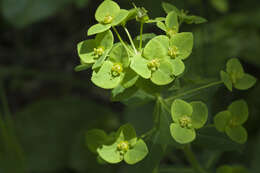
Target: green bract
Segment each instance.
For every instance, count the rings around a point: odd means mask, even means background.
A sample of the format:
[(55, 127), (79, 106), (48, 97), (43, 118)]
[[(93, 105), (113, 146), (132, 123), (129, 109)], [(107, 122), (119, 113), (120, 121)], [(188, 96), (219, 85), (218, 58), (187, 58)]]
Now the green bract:
[(226, 65), (226, 72), (222, 71), (220, 73), (221, 78), (226, 87), (231, 91), (232, 91), (232, 87), (233, 87), (240, 90), (245, 90), (251, 88), (256, 82), (256, 78), (253, 76), (244, 72), (244, 70), (241, 64), (237, 58), (233, 58), (229, 60)]
[(196, 137), (196, 134), (195, 129), (198, 129), (203, 127), (207, 120), (208, 115), (208, 111), (207, 106), (203, 103), (199, 101), (196, 101), (189, 103), (179, 99), (176, 99), (172, 104), (171, 109), (171, 113), (174, 124), (173, 122), (170, 126), (170, 131), (173, 138), (179, 143), (184, 144), (192, 142)]
[(145, 157), (148, 153), (148, 151), (147, 147), (145, 143), (142, 139), (138, 139), (136, 136), (135, 130), (134, 129), (131, 125), (127, 124), (121, 127), (117, 132), (115, 142), (109, 145), (103, 145), (97, 149), (97, 151), (100, 157), (104, 160), (109, 163), (118, 163), (122, 161), (123, 159), (126, 163), (130, 164), (134, 164), (140, 161), (145, 158)]
[(161, 29), (166, 32), (167, 35), (171, 37), (172, 36), (174, 36), (177, 32), (178, 34), (179, 28), (178, 17), (176, 12), (175, 11), (171, 11), (166, 17), (165, 23), (164, 23), (160, 21), (157, 22), (157, 26)]
[(103, 32), (109, 29), (113, 26), (119, 25), (120, 23), (124, 21), (124, 19), (128, 17), (129, 11), (122, 9), (120, 9), (119, 5), (115, 2), (111, 0), (105, 0), (105, 1), (101, 3), (97, 9), (95, 14), (95, 18), (99, 23), (94, 25), (88, 29), (88, 35), (92, 35)]
[(95, 39), (86, 40), (79, 43), (77, 47), (78, 48), (78, 52), (81, 62), (82, 66), (88, 66), (94, 64), (93, 68), (96, 68), (101, 66), (103, 62), (106, 58), (113, 45), (114, 39), (113, 35), (111, 31), (108, 31), (101, 33), (96, 36)]
[(191, 33), (180, 33), (175, 35), (170, 39), (166, 36), (163, 35), (157, 36), (150, 40), (146, 45), (143, 52), (143, 55), (139, 54), (135, 55), (132, 59), (130, 67), (138, 74), (142, 77), (146, 79), (151, 79), (152, 82), (158, 85), (165, 85), (170, 83), (174, 80), (175, 76), (182, 74), (185, 68), (184, 64), (182, 60), (187, 58), (190, 54), (192, 49), (193, 43), (193, 37)]
[(223, 111), (218, 113), (214, 118), (214, 123), (218, 131), (223, 132), (224, 132), (234, 141), (240, 143), (245, 143), (247, 140), (247, 132), (242, 125), (243, 124), (245, 123), (248, 118), (248, 108), (246, 102), (243, 100), (237, 100), (228, 106), (228, 110)]
[(126, 88), (131, 86), (135, 83), (128, 82), (133, 78), (137, 78), (135, 74), (132, 73), (130, 69), (128, 69), (129, 63), (129, 59), (128, 54), (125, 49), (123, 45), (119, 43), (120, 44), (115, 44), (115, 45), (112, 49), (107, 60), (106, 59), (100, 69), (97, 69), (93, 71), (92, 77), (91, 79), (93, 83), (102, 88), (107, 89), (111, 89), (117, 87), (123, 80), (125, 76), (127, 77), (126, 81), (122, 82), (127, 86)]

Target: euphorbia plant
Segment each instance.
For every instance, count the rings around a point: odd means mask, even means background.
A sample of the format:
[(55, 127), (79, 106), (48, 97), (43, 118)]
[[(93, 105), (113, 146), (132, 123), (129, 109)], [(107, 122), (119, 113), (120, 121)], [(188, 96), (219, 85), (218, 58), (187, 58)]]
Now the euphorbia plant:
[[(96, 10), (95, 18), (99, 23), (89, 28), (88, 35), (92, 35), (97, 34), (95, 39), (86, 40), (78, 44), (78, 51), (81, 64), (75, 68), (78, 71), (84, 70), (90, 67), (93, 69), (91, 81), (97, 86), (106, 89), (112, 89), (112, 100), (126, 102), (132, 99), (141, 99), (155, 102), (154, 113), (153, 117), (154, 122), (154, 126), (151, 130), (137, 137), (134, 127), (129, 124), (124, 125), (115, 132), (111, 132), (108, 136), (104, 131), (96, 129), (88, 132), (86, 139), (89, 149), (99, 156), (97, 157), (104, 162), (112, 164), (118, 163), (123, 160), (129, 164), (134, 164), (143, 160), (149, 152), (149, 148), (145, 142), (150, 142), (161, 145), (164, 151), (168, 148), (175, 148), (182, 149), (195, 172), (205, 173), (213, 170), (206, 170), (196, 159), (191, 149), (191, 144), (196, 141), (197, 133), (204, 129), (209, 128), (218, 129), (214, 132), (223, 135), (219, 132), (224, 132), (234, 141), (241, 144), (246, 142), (247, 138), (247, 134), (246, 129), (241, 125), (247, 120), (248, 114), (248, 110), (246, 102), (242, 100), (235, 101), (228, 106), (228, 109), (217, 114), (214, 119), (214, 124), (210, 124), (208, 116), (216, 113), (208, 111), (207, 104), (199, 100), (192, 100), (193, 93), (214, 86), (218, 86), (224, 84), (231, 92), (233, 87), (236, 89), (243, 90), (251, 88), (256, 82), (256, 78), (246, 73), (238, 59), (234, 58), (230, 59), (227, 63), (226, 72), (220, 71), (220, 79), (189, 90), (183, 90), (182, 85), (183, 75), (185, 71), (185, 61), (192, 54), (193, 44), (193, 34), (190, 32), (181, 32), (180, 27), (182, 23), (195, 24), (206, 22), (206, 20), (201, 17), (190, 15), (183, 10), (179, 10), (174, 6), (167, 3), (163, 3), (163, 8), (167, 14), (166, 17), (159, 17), (151, 20), (148, 15), (148, 11), (144, 8), (135, 6), (129, 10), (121, 9), (117, 3), (111, 0), (104, 0)], [(130, 20), (134, 20), (140, 24), (140, 35), (133, 39), (126, 26)], [(143, 24), (154, 24), (164, 31), (161, 35), (157, 35), (149, 33), (143, 33)], [(129, 39), (129, 43), (123, 40), (116, 27), (122, 27)], [(115, 34), (120, 42), (114, 43), (114, 35)], [(217, 170), (231, 169), (231, 168), (220, 168)], [(115, 32), (113, 36), (111, 29)]]

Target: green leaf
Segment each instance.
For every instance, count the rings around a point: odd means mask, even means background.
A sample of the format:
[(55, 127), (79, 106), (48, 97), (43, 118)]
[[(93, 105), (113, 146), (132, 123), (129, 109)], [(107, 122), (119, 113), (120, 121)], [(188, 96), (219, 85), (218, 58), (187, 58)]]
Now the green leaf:
[(117, 87), (122, 80), (124, 76), (124, 75), (122, 72), (121, 74), (117, 76), (113, 76), (112, 71), (113, 63), (109, 61), (105, 61), (102, 66), (97, 72), (95, 71), (93, 71), (92, 77), (91, 79), (94, 84), (102, 88), (107, 89), (111, 89)]
[(208, 21), (204, 18), (199, 16), (191, 15), (187, 15), (183, 17), (184, 22), (188, 24), (194, 24), (192, 23), (197, 24), (201, 24), (206, 22)]
[(180, 118), (184, 116), (191, 116), (193, 111), (192, 106), (188, 103), (180, 99), (176, 99), (176, 101), (175, 99), (171, 106), (171, 112), (172, 118), (174, 122), (178, 123)]
[(222, 13), (223, 13), (227, 12), (229, 8), (229, 4), (228, 0), (210, 0), (211, 3), (214, 8), (218, 11)]
[(136, 138), (136, 132), (134, 128), (131, 124), (124, 124), (126, 125), (122, 125), (118, 130), (116, 136), (118, 137), (122, 132), (123, 138), (123, 140), (129, 141), (134, 138)]
[(109, 30), (104, 32), (103, 32), (96, 35), (95, 39), (97, 47), (101, 46), (105, 48), (106, 49), (111, 49), (113, 45), (114, 39), (112, 32)]
[(234, 85), (235, 88), (241, 90), (246, 90), (250, 88), (255, 85), (255, 84), (257, 80), (255, 77), (249, 74), (245, 73), (242, 78), (238, 79)]
[(101, 67), (106, 59), (107, 56), (110, 50), (108, 49), (106, 49), (101, 57), (98, 58), (92, 67), (92, 69), (95, 69)]
[(206, 104), (202, 103), (204, 102), (198, 101), (193, 101), (195, 102), (191, 102), (190, 104), (192, 107), (192, 111), (193, 109), (191, 117), (192, 121), (192, 127), (198, 129), (204, 126), (207, 121), (208, 115), (208, 110)]
[(241, 64), (237, 58), (233, 58), (229, 59), (226, 65), (226, 69), (227, 73), (231, 76), (233, 84), (234, 83), (236, 83), (236, 80), (242, 78), (244, 74), (244, 72), (243, 68)]
[(127, 17), (126, 17), (122, 23), (123, 26), (125, 26), (128, 21), (134, 19), (135, 19), (137, 13), (137, 9), (135, 8), (131, 8), (133, 9), (130, 9)]
[(86, 143), (88, 147), (91, 151), (95, 153), (97, 152), (97, 148), (98, 148), (106, 143), (107, 135), (103, 130), (98, 129), (94, 129), (89, 131), (86, 133)]
[(162, 6), (164, 10), (166, 13), (170, 13), (171, 11), (175, 11), (179, 16), (180, 12), (175, 6), (171, 4), (166, 2), (162, 2)]
[(104, 18), (107, 16), (116, 17), (116, 15), (120, 12), (120, 8), (118, 4), (115, 2), (111, 0), (106, 0), (102, 2), (98, 7), (95, 13), (95, 18), (99, 23), (103, 22)]
[(193, 46), (193, 34), (189, 32), (181, 32), (183, 33), (178, 33), (171, 37), (170, 42), (170, 46), (175, 46), (179, 49), (178, 50), (177, 58), (184, 59), (185, 59), (191, 54)]
[(247, 133), (246, 129), (242, 126), (235, 126), (233, 127), (227, 126), (225, 130), (226, 134), (234, 141), (238, 143), (243, 144), (247, 141)]
[(144, 159), (148, 153), (149, 152), (147, 147), (145, 143), (142, 139), (138, 139), (136, 143), (133, 147), (134, 148), (132, 148), (125, 153), (124, 158), (125, 162), (129, 164), (134, 164)]
[(171, 11), (167, 16), (165, 22), (166, 25), (168, 29), (176, 29), (177, 32), (178, 30), (179, 25), (178, 22), (178, 17), (176, 12), (175, 11)]
[(74, 71), (76, 71), (77, 72), (86, 70), (91, 67), (92, 64), (79, 64), (81, 65), (77, 65), (74, 69)]
[(183, 60), (178, 59), (175, 59), (171, 60), (171, 61), (173, 68), (173, 73), (176, 77), (177, 76), (183, 73), (185, 69), (185, 66), (183, 62), (181, 61)]
[(162, 30), (166, 32), (167, 30), (166, 25), (162, 22), (160, 21), (156, 23), (156, 26)]
[(129, 13), (129, 11), (127, 10), (121, 9), (119, 13), (116, 15), (111, 24), (113, 26), (115, 26), (123, 22), (127, 17)]
[(162, 44), (162, 42), (165, 42), (166, 36), (162, 35), (158, 36), (157, 36), (150, 40), (145, 47), (144, 50), (143, 54), (145, 58), (149, 60), (156, 59), (161, 59), (165, 57), (166, 55), (167, 57), (168, 52), (166, 51), (168, 51)]
[(101, 33), (105, 31), (106, 31), (111, 28), (111, 25), (108, 24), (106, 25), (98, 23), (99, 24), (96, 24), (92, 26), (88, 29), (88, 36), (90, 36), (96, 34)]
[(248, 117), (248, 108), (247, 103), (243, 100), (239, 100), (232, 102), (228, 107), (228, 109), (230, 112), (232, 116), (231, 119), (232, 119), (232, 123), (234, 123), (236, 125), (241, 125), (247, 121)]
[(173, 70), (172, 65), (169, 61), (165, 60), (161, 60), (160, 63), (159, 67), (156, 71), (152, 72), (151, 81), (156, 84), (159, 85), (166, 85), (170, 83), (175, 79), (173, 75)]
[(93, 63), (97, 60), (95, 60), (94, 51), (93, 53), (95, 46), (96, 48), (96, 44), (95, 40), (91, 39), (90, 40), (86, 40), (81, 42), (77, 45), (77, 48), (78, 54), (80, 58), (83, 63)]
[(124, 46), (120, 43), (118, 44), (116, 44), (112, 49), (109, 55), (109, 60), (114, 63), (120, 63), (124, 66), (122, 67), (128, 67), (130, 62), (127, 51), (125, 50)]
[(231, 115), (230, 111), (221, 111), (223, 112), (219, 112), (214, 118), (214, 123), (216, 127), (217, 130), (221, 132), (224, 132), (225, 130), (225, 128), (228, 124), (230, 120), (232, 115)]
[(97, 149), (97, 151), (100, 157), (107, 162), (113, 164), (121, 162), (123, 159), (123, 157), (117, 149), (117, 143), (115, 143), (111, 145), (104, 145), (100, 148)]
[(232, 91), (232, 82), (229, 75), (225, 72), (221, 70), (220, 74), (221, 78), (221, 79), (224, 84), (228, 89), (230, 91)]
[(218, 168), (216, 173), (233, 173), (232, 167), (227, 165), (224, 165)]
[(149, 79), (151, 76), (151, 72), (149, 68), (148, 67), (148, 61), (145, 59), (139, 54), (138, 54), (133, 57), (132, 57), (130, 66), (132, 70), (133, 70), (142, 77), (146, 79)]
[[(145, 41), (149, 40), (157, 36), (155, 35), (157, 34), (151, 33), (146, 33), (142, 35), (142, 40)], [(134, 39), (139, 41), (140, 39), (140, 35), (136, 37), (136, 38)]]
[(126, 100), (128, 99), (136, 93), (138, 89), (137, 87), (124, 88), (124, 87), (120, 85), (118, 86), (112, 90), (111, 95), (111, 100), (114, 101), (121, 101)]
[(125, 70), (125, 75), (123, 81), (122, 80), (121, 84), (124, 88), (128, 88), (133, 86), (137, 81), (139, 78), (138, 74), (133, 71), (132, 69), (128, 68)]
[(196, 138), (196, 134), (194, 129), (183, 128), (177, 123), (173, 123), (170, 125), (170, 129), (172, 137), (179, 143), (182, 144), (190, 143), (191, 142)]

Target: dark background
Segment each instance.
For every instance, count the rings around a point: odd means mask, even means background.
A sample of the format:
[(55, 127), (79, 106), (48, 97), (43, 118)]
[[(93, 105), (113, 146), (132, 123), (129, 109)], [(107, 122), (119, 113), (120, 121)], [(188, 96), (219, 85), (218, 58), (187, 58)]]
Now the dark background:
[[(22, 172), (23, 168), (30, 173), (84, 173), (115, 172), (122, 169), (126, 165), (113, 166), (97, 164), (95, 157), (86, 149), (84, 141), (84, 133), (90, 128), (101, 128), (108, 131), (116, 129), (124, 122), (130, 122), (134, 124), (139, 134), (149, 129), (151, 125), (152, 103), (138, 107), (126, 107), (122, 104), (110, 102), (110, 92), (96, 87), (90, 82), (91, 71), (74, 72), (73, 68), (79, 63), (76, 47), (77, 43), (87, 38), (87, 29), (95, 23), (94, 15), (96, 7), (103, 1), (99, 0), (0, 0), (0, 75), (2, 103), (8, 102), (11, 114), (14, 120), (14, 126), (8, 124), (8, 108), (1, 104), (0, 111), (6, 124), (5, 129), (15, 129), (20, 145), (17, 145), (16, 138), (7, 138), (5, 134), (12, 136), (12, 132), (5, 132), (1, 124), (0, 153), (0, 173)], [(225, 68), (225, 63), (228, 58), (235, 57), (240, 59), (246, 71), (260, 79), (260, 4), (258, 0), (167, 0), (179, 8), (189, 10), (191, 14), (199, 15), (207, 19), (207, 23), (199, 25), (183, 25), (181, 31), (193, 31), (195, 38), (195, 45), (193, 53), (187, 62), (186, 78), (192, 81), (203, 81), (203, 77), (208, 78), (218, 78), (219, 71)], [(232, 152), (226, 152), (218, 163), (235, 164), (243, 164), (253, 172), (258, 173), (260, 169), (260, 135), (259, 131), (260, 115), (260, 85), (258, 83), (248, 91), (235, 91), (231, 93), (222, 87), (203, 94), (200, 97), (210, 101), (211, 114), (214, 114), (226, 108), (229, 103), (237, 98), (244, 98), (248, 103), (250, 110), (250, 116), (246, 125), (249, 135), (249, 140), (242, 153)], [(166, 15), (160, 6), (162, 1), (158, 0), (147, 0), (139, 1), (134, 1), (137, 6), (144, 6), (149, 12), (151, 18)], [(140, 27), (132, 21), (128, 28), (132, 35), (136, 35)], [(122, 8), (132, 8), (130, 0), (116, 0)], [(159, 34), (162, 32), (152, 24), (145, 27), (145, 31)], [(123, 171), (127, 172), (128, 168)]]

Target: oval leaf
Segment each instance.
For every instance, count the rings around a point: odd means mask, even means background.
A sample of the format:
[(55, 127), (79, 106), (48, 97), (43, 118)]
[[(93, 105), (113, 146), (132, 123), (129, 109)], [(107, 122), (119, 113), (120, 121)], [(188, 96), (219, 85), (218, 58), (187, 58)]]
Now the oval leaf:
[(196, 128), (197, 129), (201, 128), (202, 127), (203, 127), (207, 120), (208, 116), (208, 110), (206, 104), (204, 104), (204, 103), (200, 101), (198, 101), (194, 102), (196, 101), (192, 102), (189, 104), (193, 107), (192, 108), (193, 111), (191, 116), (192, 122), (192, 127)]
[(180, 99), (176, 99), (176, 101), (175, 99), (171, 106), (171, 112), (172, 118), (174, 122), (178, 123), (180, 118), (184, 116), (191, 116), (193, 111), (192, 108), (192, 106), (188, 103)]
[(88, 29), (88, 36), (96, 34), (101, 33), (109, 29), (110, 29), (111, 25), (107, 24), (109, 25), (100, 24), (96, 24), (92, 26)]
[(238, 79), (234, 85), (235, 88), (241, 90), (246, 90), (250, 88), (255, 85), (255, 84), (257, 80), (255, 77), (249, 74), (244, 74), (242, 78)]
[(120, 12), (120, 8), (118, 4), (115, 2), (111, 0), (106, 0), (102, 2), (98, 7), (95, 13), (95, 19), (99, 22), (103, 22), (103, 21), (106, 16), (110, 16), (114, 17)]
[(228, 107), (228, 109), (230, 112), (232, 116), (232, 120), (236, 125), (240, 125), (244, 123), (248, 118), (248, 108), (247, 103), (243, 100), (239, 100), (232, 102)]
[(126, 152), (125, 156), (124, 154), (124, 159), (126, 163), (130, 164), (134, 164), (144, 159), (148, 153), (149, 152), (147, 147), (145, 143), (142, 139), (139, 139), (133, 147), (134, 148), (132, 148)]
[(233, 127), (227, 126), (225, 130), (226, 134), (234, 141), (238, 143), (243, 144), (247, 141), (247, 132), (244, 127), (240, 126), (237, 126)]
[(221, 132), (224, 132), (225, 130), (225, 128), (228, 124), (231, 118), (231, 113), (228, 111), (221, 111), (223, 112), (219, 112), (214, 118), (214, 124), (217, 130)]
[(172, 136), (176, 141), (177, 142), (181, 144), (184, 144), (192, 142), (196, 137), (196, 134), (194, 129), (182, 128), (179, 124), (175, 123), (172, 123), (170, 126), (170, 131)]
[(149, 68), (148, 67), (148, 61), (145, 59), (139, 54), (138, 54), (133, 57), (132, 57), (130, 66), (132, 70), (133, 70), (142, 77), (146, 79), (149, 79), (151, 76), (151, 72)]

